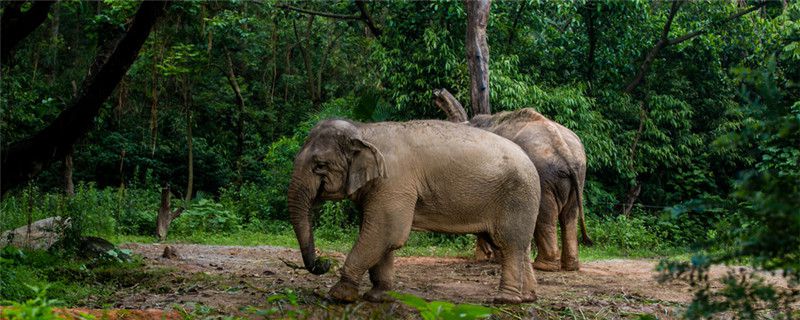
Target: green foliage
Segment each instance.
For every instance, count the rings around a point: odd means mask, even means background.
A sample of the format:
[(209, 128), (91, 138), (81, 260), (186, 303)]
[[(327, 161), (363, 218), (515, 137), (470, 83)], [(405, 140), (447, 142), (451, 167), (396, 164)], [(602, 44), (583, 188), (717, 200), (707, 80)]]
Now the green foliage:
[(47, 298), (47, 287), (41, 288), (29, 286), (30, 290), (34, 293), (35, 298), (27, 300), (22, 303), (11, 301), (3, 301), (2, 304), (7, 304), (9, 307), (4, 308), (0, 314), (4, 319), (15, 320), (51, 320), (60, 319), (53, 312), (52, 307), (61, 303), (59, 300)]
[(256, 316), (263, 317), (279, 316), (283, 319), (306, 319), (310, 316), (300, 305), (298, 295), (291, 289), (286, 289), (281, 293), (275, 293), (266, 298), (268, 304), (273, 305), (271, 308), (265, 310), (252, 307), (245, 308), (245, 311)]
[(175, 233), (182, 234), (190, 234), (196, 232), (223, 233), (233, 233), (241, 229), (241, 216), (226, 208), (220, 203), (207, 199), (200, 199), (197, 203), (193, 204), (190, 209), (188, 209), (177, 219), (173, 223), (171, 228)]
[(652, 223), (646, 223), (645, 218), (639, 217), (627, 217), (622, 214), (613, 218), (588, 219), (587, 224), (594, 242), (597, 243), (625, 250), (630, 250), (640, 248), (649, 248), (656, 249), (664, 245), (664, 239), (657, 237), (656, 233), (648, 229), (647, 225), (652, 225)]
[[(687, 276), (700, 280), (692, 283), (695, 288), (695, 297), (687, 313), (689, 318), (705, 318), (721, 312), (733, 312), (740, 318), (754, 318), (763, 316), (792, 318), (793, 307), (800, 298), (797, 291), (800, 284), (800, 198), (800, 189), (797, 184), (800, 179), (800, 154), (795, 150), (800, 143), (800, 110), (796, 86), (783, 87), (777, 80), (780, 74), (774, 59), (763, 69), (754, 70), (742, 69), (738, 71), (742, 80), (742, 97), (748, 103), (742, 107), (742, 113), (747, 117), (742, 128), (721, 138), (719, 144), (735, 143), (750, 146), (755, 158), (759, 159), (751, 169), (745, 170), (731, 195), (731, 201), (735, 201), (736, 213), (731, 215), (730, 228), (723, 236), (731, 240), (731, 245), (706, 247), (711, 252), (700, 252), (688, 263), (663, 261), (660, 267), (666, 279)], [(713, 288), (706, 275), (712, 265), (744, 260), (750, 262), (754, 269), (731, 273), (722, 279), (724, 286), (720, 289)], [(789, 288), (783, 289), (763, 281), (756, 272), (761, 270), (773, 272), (778, 270), (787, 281)]]
[(413, 295), (394, 292), (389, 292), (389, 295), (403, 303), (417, 310), (422, 318), (426, 320), (445, 320), (468, 319), (479, 319), (488, 318), (497, 312), (495, 309), (479, 305), (469, 304), (455, 304), (444, 301), (434, 301), (428, 302), (423, 299)]

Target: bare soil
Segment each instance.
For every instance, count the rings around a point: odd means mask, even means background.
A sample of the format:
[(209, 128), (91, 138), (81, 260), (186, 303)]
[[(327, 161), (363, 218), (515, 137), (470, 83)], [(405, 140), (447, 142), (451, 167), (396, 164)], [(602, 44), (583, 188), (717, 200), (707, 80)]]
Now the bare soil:
[[(229, 314), (255, 315), (243, 308), (250, 306), (263, 310), (278, 306), (280, 312), (272, 314), (279, 318), (294, 307), (285, 303), (267, 302), (267, 297), (284, 293), (287, 288), (293, 290), (299, 298), (298, 307), (317, 319), (348, 312), (356, 318), (415, 318), (413, 311), (397, 303), (377, 304), (362, 302), (351, 305), (342, 305), (331, 302), (325, 298), (327, 291), (339, 278), (336, 271), (318, 277), (304, 270), (291, 268), (283, 261), (303, 265), (298, 250), (271, 246), (244, 247), (183, 244), (170, 244), (179, 256), (169, 259), (161, 257), (166, 245), (150, 244), (127, 244), (120, 246), (144, 257), (148, 269), (164, 271), (156, 283), (147, 288), (134, 286), (117, 292), (115, 308), (140, 309), (211, 308), (217, 312)], [(643, 314), (653, 314), (662, 319), (677, 318), (679, 313), (692, 298), (688, 283), (679, 281), (660, 283), (656, 280), (656, 260), (639, 260), (618, 259), (583, 263), (579, 272), (536, 272), (539, 300), (533, 304), (517, 306), (501, 306), (500, 318), (518, 319), (539, 318), (559, 318), (575, 315), (579, 318), (628, 318)], [(422, 257), (397, 257), (396, 262), (396, 290), (416, 295), (429, 300), (445, 300), (457, 303), (489, 304), (499, 283), (499, 265), (462, 258)], [(728, 268), (713, 268), (710, 277), (718, 278), (727, 272)], [(342, 264), (346, 255), (342, 253), (323, 253)], [(363, 294), (369, 287), (369, 280), (364, 276), (361, 289)], [(774, 277), (768, 281), (779, 281)]]

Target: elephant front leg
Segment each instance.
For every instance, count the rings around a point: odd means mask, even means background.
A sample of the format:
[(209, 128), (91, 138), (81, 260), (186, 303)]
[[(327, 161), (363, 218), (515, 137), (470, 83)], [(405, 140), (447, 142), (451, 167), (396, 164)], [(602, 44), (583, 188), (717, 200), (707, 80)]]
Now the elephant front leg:
[(394, 251), (388, 251), (378, 264), (369, 269), (369, 277), (373, 287), (368, 292), (364, 294), (364, 299), (373, 302), (386, 302), (394, 300), (386, 294), (386, 292), (393, 289), (394, 277), (394, 264), (393, 266)]
[(388, 215), (376, 216), (370, 210), (365, 208), (364, 218), (358, 240), (349, 254), (341, 270), (341, 278), (331, 289), (329, 293), (333, 299), (346, 302), (352, 302), (358, 299), (358, 284), (364, 273), (369, 269), (373, 284), (378, 283), (377, 288), (386, 287), (391, 287), (393, 274), (393, 256), (392, 251), (402, 246), (406, 240), (411, 228), (411, 215), (396, 214), (392, 216)]

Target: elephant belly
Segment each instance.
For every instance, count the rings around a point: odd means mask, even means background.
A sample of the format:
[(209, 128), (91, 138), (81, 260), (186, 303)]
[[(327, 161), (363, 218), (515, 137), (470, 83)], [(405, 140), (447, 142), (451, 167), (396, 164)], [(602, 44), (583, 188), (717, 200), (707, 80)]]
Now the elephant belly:
[(464, 215), (435, 214), (424, 212), (416, 212), (413, 219), (412, 226), (412, 230), (417, 230), (457, 234), (473, 234), (487, 231), (489, 227), (488, 223), (475, 218), (481, 215), (473, 216), (469, 218)]

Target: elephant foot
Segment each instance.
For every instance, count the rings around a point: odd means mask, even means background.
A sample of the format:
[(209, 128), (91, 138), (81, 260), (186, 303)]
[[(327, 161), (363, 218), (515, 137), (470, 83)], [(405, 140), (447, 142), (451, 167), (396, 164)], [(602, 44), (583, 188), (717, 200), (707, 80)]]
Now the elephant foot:
[(537, 270), (549, 272), (555, 272), (560, 270), (561, 268), (559, 261), (547, 261), (536, 259), (533, 263), (533, 268)]
[(574, 261), (562, 262), (561, 270), (566, 271), (577, 271), (580, 269), (580, 265), (578, 261), (576, 260)]
[(503, 292), (499, 292), (494, 298), (493, 303), (496, 304), (519, 304), (523, 302), (523, 299), (519, 296), (520, 295)]
[(329, 290), (329, 295), (332, 299), (343, 302), (355, 302), (358, 298), (358, 286), (355, 284), (347, 282), (344, 282), (340, 280)]
[(363, 296), (364, 300), (377, 303), (392, 302), (395, 300), (385, 292), (387, 290), (373, 288), (367, 292)]
[(528, 293), (522, 296), (521, 299), (523, 303), (529, 303), (536, 302), (538, 298), (535, 292), (528, 292)]

